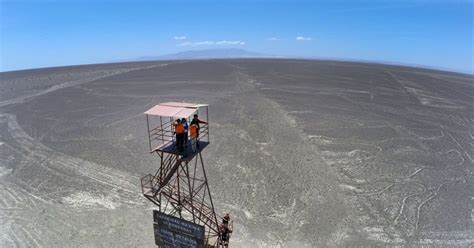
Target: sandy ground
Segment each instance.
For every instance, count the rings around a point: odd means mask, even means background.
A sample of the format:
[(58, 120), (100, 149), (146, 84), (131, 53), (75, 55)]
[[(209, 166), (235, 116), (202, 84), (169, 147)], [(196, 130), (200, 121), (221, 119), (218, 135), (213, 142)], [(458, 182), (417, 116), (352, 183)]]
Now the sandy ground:
[(203, 152), (213, 197), (218, 213), (230, 212), (234, 219), (233, 247), (325, 247), (386, 246), (467, 247), (474, 242), (473, 217), (474, 193), (474, 77), (470, 75), (403, 67), (346, 62), (261, 59), (123, 63), (53, 68), (0, 73), (0, 247), (153, 247), (152, 205), (141, 194), (138, 178), (156, 170), (158, 160), (148, 152), (144, 111), (155, 104), (167, 101), (210, 103), (211, 145)]

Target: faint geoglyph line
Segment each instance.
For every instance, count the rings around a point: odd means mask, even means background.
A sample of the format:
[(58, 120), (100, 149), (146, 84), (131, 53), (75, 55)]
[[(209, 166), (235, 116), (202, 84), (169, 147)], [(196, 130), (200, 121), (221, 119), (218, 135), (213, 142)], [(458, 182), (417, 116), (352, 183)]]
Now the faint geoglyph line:
[(11, 114), (0, 113), (0, 117), (6, 118), (8, 122), (8, 128), (10, 133), (18, 144), (20, 144), (21, 149), (25, 150), (29, 157), (36, 161), (40, 161), (47, 157), (49, 159), (41, 166), (53, 171), (66, 169), (71, 170), (78, 174), (86, 177), (99, 183), (120, 189), (131, 194), (135, 194), (136, 182), (138, 182), (139, 178), (114, 169), (103, 166), (84, 160), (66, 155), (53, 150), (45, 146), (31, 137), (25, 132), (22, 129), (17, 122), (15, 116)]
[(116, 71), (102, 75), (89, 79), (82, 79), (64, 82), (50, 87), (47, 89), (36, 93), (25, 95), (15, 98), (0, 102), (0, 107), (2, 107), (13, 104), (23, 103), (28, 101), (38, 96), (42, 95), (61, 89), (95, 81), (101, 79), (133, 71), (152, 68), (160, 66), (165, 66), (169, 64), (159, 64), (157, 65), (152, 65), (144, 67), (139, 67), (127, 69), (123, 69), (118, 71)]

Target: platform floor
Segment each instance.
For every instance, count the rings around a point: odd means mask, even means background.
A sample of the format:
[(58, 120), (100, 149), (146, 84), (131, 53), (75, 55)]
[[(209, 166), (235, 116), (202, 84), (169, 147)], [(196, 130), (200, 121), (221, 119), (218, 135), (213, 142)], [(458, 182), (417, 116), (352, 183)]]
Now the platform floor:
[[(202, 141), (198, 141), (198, 145), (196, 151), (192, 150), (191, 142), (189, 140), (185, 145), (185, 150), (183, 154), (181, 154), (183, 159), (191, 160), (196, 154), (204, 149), (209, 143), (209, 142)], [(171, 142), (171, 141), (167, 143), (154, 149), (153, 151), (158, 151), (167, 153), (178, 154), (176, 144), (176, 142)]]

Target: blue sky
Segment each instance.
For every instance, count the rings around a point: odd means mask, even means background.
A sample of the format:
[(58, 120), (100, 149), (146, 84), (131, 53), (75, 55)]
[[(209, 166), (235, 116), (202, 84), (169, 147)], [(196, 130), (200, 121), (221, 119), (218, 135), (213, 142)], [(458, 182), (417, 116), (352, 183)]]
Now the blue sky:
[(288, 0), (272, 1), (268, 0), (218, 1), (141, 1), (107, 0), (91, 1), (81, 0), (47, 1), (36, 0), (8, 1), (0, 0), (0, 70), (5, 71), (40, 67), (107, 62), (173, 53), (186, 50), (235, 47), (259, 53), (292, 56), (377, 61), (410, 64), (474, 73), (473, 22), (473, 1), (464, 0), (433, 0), (427, 1), (390, 0), (316, 1)]

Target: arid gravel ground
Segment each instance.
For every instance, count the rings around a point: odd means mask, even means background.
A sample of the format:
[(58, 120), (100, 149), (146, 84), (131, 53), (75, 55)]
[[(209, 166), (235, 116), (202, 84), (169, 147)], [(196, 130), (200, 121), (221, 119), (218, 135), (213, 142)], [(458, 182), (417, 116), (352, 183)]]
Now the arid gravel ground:
[(253, 60), (222, 60), (145, 62), (62, 67), (0, 73), (0, 247), (153, 247), (152, 205), (141, 194), (139, 177), (156, 170), (158, 160), (148, 152), (144, 111), (159, 102), (182, 101), (210, 104), (211, 145), (203, 152), (213, 197), (218, 213), (230, 212), (234, 219), (235, 231), (232, 241), (233, 247), (331, 247), (382, 246), (469, 247), (474, 241), (473, 217), (474, 193), (474, 76), (423, 69), (373, 64), (326, 61), (257, 59)]

